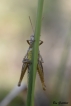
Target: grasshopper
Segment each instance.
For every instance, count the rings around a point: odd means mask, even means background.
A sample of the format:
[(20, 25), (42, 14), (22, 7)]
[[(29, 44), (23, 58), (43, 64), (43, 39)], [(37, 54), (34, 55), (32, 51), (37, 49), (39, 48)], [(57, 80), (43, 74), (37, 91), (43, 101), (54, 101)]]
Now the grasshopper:
[[(18, 86), (20, 86), (25, 73), (28, 68), (28, 72), (30, 75), (30, 72), (29, 68), (32, 63), (31, 64), (32, 51), (32, 47), (35, 40), (34, 39), (34, 35), (31, 35), (30, 40), (27, 40), (27, 42), (29, 45), (29, 47), (25, 56), (23, 59), (22, 63), (23, 61), (23, 63), (21, 71), (20, 80), (19, 78)], [(44, 76), (43, 67), (42, 63), (43, 63), (42, 55), (41, 57), (40, 52), (39, 50), (38, 57), (37, 70), (42, 84), (43, 90), (46, 90), (46, 86), (44, 80)], [(40, 40), (39, 45), (40, 45), (44, 42)], [(31, 20), (30, 19), (30, 21), (31, 21)], [(31, 24), (32, 24), (32, 23), (31, 22)]]

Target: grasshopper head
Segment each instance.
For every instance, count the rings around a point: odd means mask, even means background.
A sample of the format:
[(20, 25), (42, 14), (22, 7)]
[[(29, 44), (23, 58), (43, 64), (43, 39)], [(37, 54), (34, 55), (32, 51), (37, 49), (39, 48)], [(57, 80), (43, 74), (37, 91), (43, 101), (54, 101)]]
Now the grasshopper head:
[(31, 35), (30, 37), (30, 41), (34, 41), (34, 35)]
[(30, 40), (29, 40), (31, 44), (34, 42), (34, 35), (31, 35), (30, 38)]

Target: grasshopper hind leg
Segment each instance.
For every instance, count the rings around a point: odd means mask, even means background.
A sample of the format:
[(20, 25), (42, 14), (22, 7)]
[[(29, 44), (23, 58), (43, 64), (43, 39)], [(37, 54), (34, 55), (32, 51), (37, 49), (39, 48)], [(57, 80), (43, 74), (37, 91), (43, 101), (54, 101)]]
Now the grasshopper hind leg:
[(18, 84), (18, 86), (20, 86), (23, 78), (28, 66), (28, 63), (27, 62), (23, 64), (20, 77)]
[(44, 80), (44, 76), (42, 63), (40, 61), (37, 66), (38, 73), (42, 84), (43, 90), (46, 90), (46, 86)]

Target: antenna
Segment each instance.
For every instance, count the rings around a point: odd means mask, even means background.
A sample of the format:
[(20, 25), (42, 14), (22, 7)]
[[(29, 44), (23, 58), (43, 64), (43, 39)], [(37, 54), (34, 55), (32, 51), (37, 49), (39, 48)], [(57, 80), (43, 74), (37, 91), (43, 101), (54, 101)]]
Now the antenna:
[(31, 25), (33, 32), (34, 32), (33, 26), (32, 23), (30, 16), (29, 17), (29, 18)]
[[(33, 26), (32, 23), (30, 16), (29, 17), (29, 18), (31, 25), (33, 32), (34, 32)], [(42, 17), (42, 21), (44, 18), (45, 17)]]

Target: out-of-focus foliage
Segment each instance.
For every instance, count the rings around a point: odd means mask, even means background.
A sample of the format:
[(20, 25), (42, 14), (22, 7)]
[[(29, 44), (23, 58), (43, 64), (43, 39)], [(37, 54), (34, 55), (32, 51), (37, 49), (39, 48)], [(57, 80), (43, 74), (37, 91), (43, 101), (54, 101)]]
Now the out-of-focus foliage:
[[(8, 105), (10, 106), (14, 106), (12, 105), (19, 106), (21, 106), (19, 105), (24, 106), (24, 103), (20, 96), (18, 96)], [(0, 89), (0, 101), (4, 99), (4, 97), (10, 92), (8, 90), (4, 89)]]
[[(33, 27), (35, 27), (36, 16), (37, 0), (0, 0), (0, 90), (2, 89), (4, 93), (0, 92), (0, 102), (3, 98), (5, 93), (4, 92), (5, 91), (4, 89), (10, 90), (14, 87), (13, 86), (17, 85), (19, 78), (22, 64), (22, 60), (25, 55), (28, 48), (28, 45), (26, 41), (30, 36), (33, 32), (31, 26), (28, 16), (30, 16), (32, 21)], [(69, 33), (71, 33), (69, 29), (69, 20), (71, 20), (71, 1), (69, 0), (45, 0), (44, 4), (43, 17), (44, 17), (42, 21), (41, 40), (45, 41), (44, 42), (43, 45), (40, 46), (40, 51), (42, 56), (44, 60), (44, 65), (43, 63), (44, 70), (45, 80), (47, 87), (47, 92), (46, 90), (48, 100), (50, 101), (50, 97), (52, 94), (54, 90), (54, 87), (55, 79), (57, 75), (57, 70), (59, 66), (60, 61), (62, 52), (64, 48), (66, 38)], [(71, 94), (70, 96), (71, 89), (70, 82), (71, 84), (71, 79), (69, 76), (71, 75), (70, 70), (71, 72), (71, 45), (70, 47), (70, 51), (69, 53), (67, 62), (64, 75), (65, 75), (61, 86), (60, 94), (64, 100), (64, 94), (66, 99), (65, 101), (71, 100)], [(37, 74), (36, 83), (36, 90), (38, 93), (40, 89), (42, 93), (42, 87), (40, 81)], [(25, 74), (24, 81), (27, 82), (27, 77)], [(71, 103), (69, 102), (68, 106), (71, 106)], [(41, 98), (39, 98), (37, 94), (36, 93), (38, 100)], [(66, 89), (68, 93), (70, 94), (66, 93)]]

